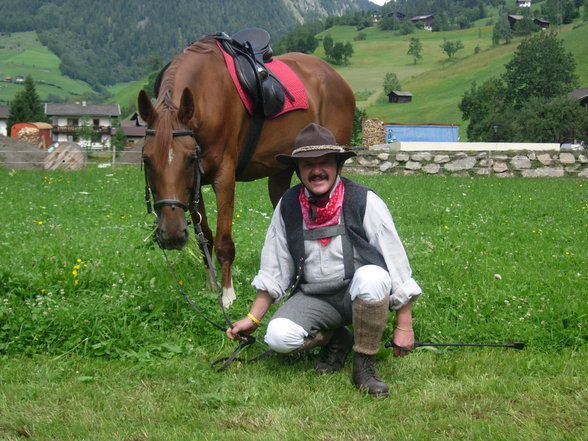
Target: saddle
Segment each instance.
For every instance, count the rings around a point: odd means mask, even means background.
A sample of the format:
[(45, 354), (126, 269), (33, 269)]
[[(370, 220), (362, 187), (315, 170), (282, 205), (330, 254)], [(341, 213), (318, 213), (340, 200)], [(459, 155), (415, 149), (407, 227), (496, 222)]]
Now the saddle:
[(236, 71), (241, 87), (254, 103), (254, 112), (262, 115), (266, 118), (271, 118), (281, 112), (284, 106), (286, 93), (291, 101), (295, 101), (294, 97), (277, 77), (264, 65), (272, 61), (273, 54), (270, 44), (270, 34), (262, 28), (247, 28), (236, 33), (230, 37), (224, 33), (219, 33), (212, 36), (218, 41), (224, 51), (233, 58)]

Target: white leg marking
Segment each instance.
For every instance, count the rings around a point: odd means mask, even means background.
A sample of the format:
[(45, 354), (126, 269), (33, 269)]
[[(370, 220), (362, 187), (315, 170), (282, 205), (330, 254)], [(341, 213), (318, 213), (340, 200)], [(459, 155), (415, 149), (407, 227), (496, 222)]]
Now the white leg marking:
[(233, 286), (232, 279), (231, 282), (230, 287), (227, 288), (223, 287), (222, 303), (225, 308), (229, 308), (233, 302), (236, 298), (236, 295)]

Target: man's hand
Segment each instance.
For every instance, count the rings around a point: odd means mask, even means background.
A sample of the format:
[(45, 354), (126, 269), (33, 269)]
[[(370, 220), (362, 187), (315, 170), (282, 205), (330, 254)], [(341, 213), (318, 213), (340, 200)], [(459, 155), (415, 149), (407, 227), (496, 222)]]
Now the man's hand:
[(243, 341), (247, 339), (242, 335), (248, 335), (254, 332), (257, 328), (257, 326), (248, 316), (238, 321), (233, 324), (233, 328), (228, 328), (226, 332), (227, 337), (232, 340), (241, 340)]
[(414, 333), (412, 329), (396, 327), (393, 335), (392, 342), (397, 346), (408, 349), (407, 350), (394, 347), (393, 352), (394, 357), (403, 357), (409, 354), (414, 347)]

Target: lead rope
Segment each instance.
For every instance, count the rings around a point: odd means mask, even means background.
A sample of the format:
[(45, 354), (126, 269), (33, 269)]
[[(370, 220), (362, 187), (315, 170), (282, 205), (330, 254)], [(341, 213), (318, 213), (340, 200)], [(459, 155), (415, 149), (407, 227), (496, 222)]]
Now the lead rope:
[[(208, 243), (201, 227), (202, 216), (198, 211), (200, 196), (201, 177), (203, 170), (199, 159), (200, 153), (198, 143), (197, 146), (197, 159), (195, 165), (195, 180), (193, 204), (190, 213), (199, 218), (198, 222), (194, 222), (194, 232), (198, 238), (199, 246), (204, 254), (209, 271), (210, 278), (214, 289), (218, 290), (218, 302), (228, 327), (223, 326), (212, 320), (200, 309), (183, 288), (163, 247), (162, 252), (169, 272), (174, 280), (177, 288), (192, 309), (203, 319), (216, 328), (226, 333), (227, 329), (233, 327), (233, 323), (230, 319), (222, 301), (222, 291), (218, 285), (214, 263), (208, 247)], [(250, 335), (242, 335), (243, 340), (240, 341), (237, 347), (230, 356), (220, 358), (211, 363), (211, 367), (214, 367), (220, 363), (222, 363), (217, 370), (218, 372), (226, 370), (234, 361), (245, 362), (252, 362), (261, 360), (272, 354), (274, 350), (268, 350), (252, 358), (246, 359), (238, 357), (241, 350), (257, 342), (256, 338)], [(150, 189), (146, 178), (146, 185), (145, 196), (148, 213), (151, 213)]]

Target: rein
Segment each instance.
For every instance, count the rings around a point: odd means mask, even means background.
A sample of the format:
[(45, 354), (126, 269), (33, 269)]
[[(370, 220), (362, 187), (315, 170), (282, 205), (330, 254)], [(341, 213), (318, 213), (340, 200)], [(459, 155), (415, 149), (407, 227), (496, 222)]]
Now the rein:
[[(223, 332), (234, 326), (227, 313), (222, 301), (222, 291), (218, 285), (214, 262), (208, 248), (208, 243), (201, 227), (202, 216), (198, 210), (200, 199), (201, 178), (204, 173), (200, 160), (201, 151), (193, 130), (189, 129), (172, 130), (172, 137), (189, 136), (194, 138), (196, 149), (195, 176), (193, 190), (194, 194), (191, 208), (183, 202), (175, 199), (160, 199), (151, 203), (152, 192), (148, 182), (147, 171), (145, 169), (145, 198), (147, 214), (158, 214), (152, 210), (164, 206), (179, 207), (193, 215), (198, 217), (199, 221), (193, 223), (194, 231), (198, 238), (199, 246), (203, 252), (208, 266), (210, 279), (218, 293), (218, 302), (223, 314), (227, 326), (221, 325), (211, 319), (199, 308), (182, 287), (164, 250), (162, 250), (168, 269), (174, 280), (179, 291), (193, 310), (203, 319), (216, 328)], [(265, 358), (274, 351), (269, 350), (253, 358), (246, 360), (238, 357), (239, 352), (244, 348), (256, 342), (255, 336), (247, 335), (241, 335), (243, 339), (229, 357), (223, 357), (213, 362), (210, 366), (215, 366), (219, 363), (223, 363), (216, 371), (223, 371), (234, 361), (257, 361)], [(147, 128), (145, 136), (155, 136), (156, 130)]]

